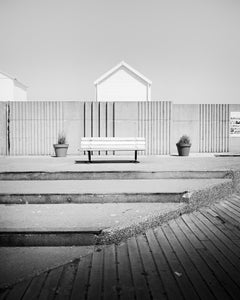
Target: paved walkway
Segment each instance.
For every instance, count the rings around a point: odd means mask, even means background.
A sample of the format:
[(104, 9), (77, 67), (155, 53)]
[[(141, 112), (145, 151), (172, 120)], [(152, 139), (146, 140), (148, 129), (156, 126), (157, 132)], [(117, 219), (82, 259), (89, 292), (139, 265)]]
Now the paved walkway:
[(102, 159), (112, 161), (110, 162), (88, 164), (83, 161), (87, 160), (87, 156), (69, 156), (65, 158), (58, 158), (46, 156), (33, 156), (23, 157), (19, 156), (11, 157), (0, 157), (0, 172), (10, 172), (44, 171), (53, 172), (62, 171), (88, 172), (115, 171), (180, 171), (205, 171), (209, 170), (214, 171), (227, 170), (231, 169), (236, 170), (240, 170), (240, 157), (233, 157), (229, 156), (225, 157), (216, 157), (212, 154), (207, 154), (202, 153), (198, 154), (192, 154), (188, 157), (170, 156), (169, 155), (163, 156), (139, 156), (140, 163), (136, 164), (132, 163), (117, 163), (117, 160), (128, 159), (130, 157), (118, 156), (105, 156), (97, 157), (98, 160)]
[(15, 285), (12, 289), (8, 289), (2, 292), (0, 299), (95, 299), (175, 299), (224, 299), (239, 299), (240, 289), (240, 197), (234, 194), (229, 200), (213, 205), (209, 208), (203, 208), (199, 211), (180, 217), (154, 229), (149, 230), (145, 233), (129, 239), (119, 245), (112, 245), (101, 248), (97, 247), (93, 253), (71, 263), (67, 264)]
[(206, 179), (168, 179), (136, 180), (58, 180), (54, 181), (52, 180), (10, 181), (0, 181), (0, 194), (26, 195), (39, 194), (81, 194), (103, 194), (101, 195), (110, 194), (146, 194), (177, 193), (177, 194), (200, 189), (208, 188), (215, 185), (227, 182), (231, 179), (221, 179)]

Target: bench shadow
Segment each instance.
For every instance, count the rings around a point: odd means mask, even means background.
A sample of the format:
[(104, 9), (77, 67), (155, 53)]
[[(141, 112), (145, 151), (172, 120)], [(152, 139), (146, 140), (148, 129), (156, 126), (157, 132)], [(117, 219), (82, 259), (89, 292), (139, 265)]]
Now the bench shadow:
[(79, 160), (81, 161), (76, 160), (75, 163), (76, 164), (104, 164), (108, 163), (112, 164), (115, 163), (113, 164), (120, 163), (139, 163), (139, 161), (131, 160), (92, 160), (91, 162), (87, 161), (85, 161)]

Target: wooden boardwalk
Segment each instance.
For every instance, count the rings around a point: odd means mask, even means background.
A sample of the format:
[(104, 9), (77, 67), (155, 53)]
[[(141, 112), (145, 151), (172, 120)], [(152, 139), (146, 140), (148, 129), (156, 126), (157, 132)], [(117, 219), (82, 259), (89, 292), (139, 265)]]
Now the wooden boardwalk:
[(214, 205), (209, 208), (203, 208), (199, 211), (188, 215), (184, 215), (144, 234), (134, 237), (119, 245), (112, 245), (97, 249), (95, 252), (81, 259), (44, 273), (29, 280), (24, 281), (1, 293), (0, 299), (39, 299), (43, 300), (50, 299), (112, 299), (159, 299), (202, 299), (206, 300), (215, 299), (240, 299), (240, 197), (234, 194), (229, 200)]

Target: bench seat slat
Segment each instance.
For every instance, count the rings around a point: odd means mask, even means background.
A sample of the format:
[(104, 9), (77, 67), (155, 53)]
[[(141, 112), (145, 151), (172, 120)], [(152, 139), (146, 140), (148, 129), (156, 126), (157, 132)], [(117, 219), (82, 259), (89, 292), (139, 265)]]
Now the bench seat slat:
[(140, 151), (144, 151), (146, 148), (145, 138), (139, 137), (136, 138), (132, 137), (123, 138), (113, 137), (83, 137), (85, 138), (81, 138), (81, 149), (87, 151)]

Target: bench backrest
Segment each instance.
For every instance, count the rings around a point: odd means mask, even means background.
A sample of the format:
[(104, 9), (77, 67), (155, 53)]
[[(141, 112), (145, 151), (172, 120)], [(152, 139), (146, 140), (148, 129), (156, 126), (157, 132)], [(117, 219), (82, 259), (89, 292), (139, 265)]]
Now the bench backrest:
[(83, 137), (85, 138), (81, 138), (81, 146), (82, 150), (140, 150), (144, 151), (146, 147), (145, 138), (139, 137), (141, 138), (134, 138), (128, 137), (124, 138), (120, 137)]

